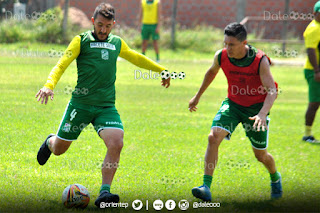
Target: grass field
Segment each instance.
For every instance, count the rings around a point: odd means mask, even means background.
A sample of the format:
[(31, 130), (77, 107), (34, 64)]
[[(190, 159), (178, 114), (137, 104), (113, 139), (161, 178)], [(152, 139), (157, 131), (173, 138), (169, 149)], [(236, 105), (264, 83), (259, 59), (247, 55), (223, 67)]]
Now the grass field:
[[(169, 67), (170, 71), (185, 72), (187, 78), (172, 80), (170, 89), (161, 88), (159, 80), (134, 80), (134, 70), (139, 69), (125, 61), (118, 61), (117, 82), (117, 107), (125, 127), (124, 147), (121, 156), (120, 165), (113, 182), (111, 192), (119, 194), (122, 202), (128, 202), (130, 207), (126, 211), (132, 211), (131, 202), (136, 199), (149, 202), (149, 211), (153, 212), (152, 202), (157, 199), (165, 200), (172, 199), (178, 202), (182, 199), (186, 199), (191, 203), (197, 200), (192, 197), (191, 188), (202, 184), (203, 160), (207, 144), (207, 138), (212, 120), (227, 92), (227, 83), (222, 72), (218, 74), (217, 78), (203, 96), (196, 113), (189, 113), (188, 102), (197, 91), (210, 64), (208, 60), (198, 61), (202, 54), (181, 56), (166, 51), (163, 55), (163, 64)], [(0, 212), (22, 211), (39, 212), (57, 212), (66, 211), (61, 202), (62, 191), (68, 184), (79, 183), (87, 187), (91, 195), (91, 201), (86, 211), (97, 211), (94, 202), (98, 194), (101, 181), (100, 166), (106, 152), (105, 145), (93, 129), (87, 127), (66, 153), (58, 157), (52, 156), (45, 166), (39, 166), (36, 160), (37, 150), (47, 135), (56, 132), (65, 108), (71, 96), (65, 92), (65, 88), (76, 84), (76, 67), (74, 63), (70, 66), (61, 79), (55, 91), (54, 101), (45, 106), (37, 103), (34, 97), (36, 93), (44, 84), (51, 68), (55, 65), (57, 58), (41, 57), (11, 56), (1, 55), (0, 60), (0, 130), (1, 145), (0, 172)], [(269, 151), (275, 158), (278, 170), (282, 173), (284, 195), (280, 201), (270, 201), (270, 179), (266, 169), (254, 157), (250, 143), (240, 125), (234, 133), (230, 141), (224, 141), (220, 147), (219, 163), (215, 173), (211, 190), (214, 202), (220, 202), (222, 207), (214, 209), (200, 209), (192, 211), (241, 212), (263, 212), (320, 211), (320, 146), (301, 142), (304, 129), (304, 115), (307, 104), (307, 88), (301, 67), (272, 67), (272, 72), (282, 91), (271, 111), (271, 118)], [(313, 129), (316, 137), (320, 138), (320, 124), (318, 115)], [(210, 59), (209, 55), (203, 55), (205, 59)]]

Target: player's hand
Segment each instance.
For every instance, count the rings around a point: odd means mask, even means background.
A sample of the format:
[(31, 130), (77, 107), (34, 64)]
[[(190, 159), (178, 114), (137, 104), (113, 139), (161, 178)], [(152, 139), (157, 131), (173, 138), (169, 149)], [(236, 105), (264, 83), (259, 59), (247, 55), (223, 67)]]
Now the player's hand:
[(39, 101), (41, 100), (41, 104), (43, 104), (43, 101), (46, 105), (47, 103), (49, 98), (49, 96), (52, 101), (54, 97), (54, 93), (53, 90), (49, 89), (45, 87), (43, 87), (43, 88), (39, 90), (35, 97), (35, 98), (39, 98), (36, 100)]
[(254, 120), (255, 121), (253, 125), (253, 128), (257, 130), (259, 133), (261, 127), (262, 132), (263, 131), (269, 130), (268, 129), (268, 127), (266, 121), (266, 116), (263, 116), (259, 114), (252, 117), (249, 117), (250, 120)]
[(155, 33), (159, 34), (160, 30), (158, 26), (157, 28), (156, 26)]
[(166, 88), (168, 88), (170, 85), (170, 79), (172, 78), (165, 79), (163, 78), (161, 82), (161, 85)]
[(190, 112), (196, 111), (198, 108), (196, 106), (199, 102), (199, 98), (196, 96), (194, 96), (189, 102), (189, 108), (188, 108)]
[(314, 80), (318, 82), (320, 82), (320, 71), (319, 71), (315, 73), (314, 76)]

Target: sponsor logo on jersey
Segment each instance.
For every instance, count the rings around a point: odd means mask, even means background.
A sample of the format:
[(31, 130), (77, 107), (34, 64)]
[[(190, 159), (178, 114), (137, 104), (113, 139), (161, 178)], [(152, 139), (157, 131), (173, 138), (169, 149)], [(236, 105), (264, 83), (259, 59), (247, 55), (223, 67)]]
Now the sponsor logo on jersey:
[(70, 132), (71, 126), (71, 124), (67, 123), (66, 122), (62, 130), (62, 131), (66, 132)]
[(90, 48), (101, 48), (113, 50), (116, 50), (116, 48), (114, 44), (103, 42), (91, 42), (90, 44)]

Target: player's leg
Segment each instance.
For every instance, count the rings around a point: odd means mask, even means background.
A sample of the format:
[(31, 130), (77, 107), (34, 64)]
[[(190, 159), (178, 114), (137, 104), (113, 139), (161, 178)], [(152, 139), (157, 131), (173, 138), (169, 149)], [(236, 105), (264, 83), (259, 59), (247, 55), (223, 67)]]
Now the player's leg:
[(213, 127), (211, 130), (209, 135), (208, 136), (208, 143), (206, 152), (205, 157), (205, 167), (204, 174), (212, 176), (215, 168), (217, 164), (218, 160), (218, 149), (223, 139), (228, 135), (229, 135), (229, 131), (226, 131), (226, 130), (219, 127)]
[(160, 39), (159, 33), (156, 32), (157, 25), (154, 25), (153, 29), (152, 30), (152, 34), (153, 44), (154, 50), (156, 54), (156, 61), (158, 62), (160, 61), (159, 48), (158, 43), (159, 37)]
[[(254, 129), (253, 130), (253, 125), (254, 121), (247, 119), (243, 125), (244, 128), (247, 136), (251, 142), (256, 159), (264, 165), (267, 169), (270, 175), (271, 181), (271, 198), (278, 198), (282, 197), (282, 191), (281, 174), (276, 169), (275, 161), (272, 155), (267, 151), (269, 130), (264, 131), (259, 131), (259, 132)], [(269, 124), (270, 120), (271, 119), (267, 118), (267, 122), (268, 128), (269, 129)], [(250, 117), (247, 114), (246, 117)]]
[(230, 139), (232, 133), (238, 124), (239, 120), (236, 115), (237, 112), (230, 103), (229, 99), (226, 99), (222, 104), (218, 112), (213, 121), (212, 126), (210, 133), (208, 137), (208, 143), (205, 158), (204, 167), (205, 165), (203, 180), (203, 185), (199, 187), (194, 187), (192, 190), (192, 194), (197, 198), (199, 198), (205, 201), (211, 201), (211, 194), (210, 189), (212, 181), (212, 177), (218, 161), (218, 150), (219, 146), (224, 138)]
[(158, 40), (153, 40), (153, 45), (156, 55), (156, 61), (159, 62), (160, 62), (160, 57), (159, 53)]
[(151, 34), (150, 33), (150, 29), (149, 31), (148, 25), (144, 25), (143, 23), (141, 30), (142, 44), (142, 54), (146, 55), (145, 54), (146, 50), (147, 50), (148, 42), (149, 39)]
[(205, 157), (204, 168), (203, 185), (198, 187), (194, 187), (192, 190), (192, 194), (197, 198), (199, 198), (205, 201), (211, 201), (211, 194), (210, 190), (212, 179), (213, 173), (218, 161), (218, 150), (219, 146), (224, 138), (230, 133), (227, 131), (218, 127), (213, 127), (210, 132), (209, 136), (208, 137), (208, 143), (206, 152)]
[(316, 140), (312, 133), (312, 126), (318, 109), (320, 104), (320, 82), (315, 81), (314, 78), (314, 72), (315, 71), (306, 69), (304, 70), (306, 81), (307, 79), (309, 94), (309, 102), (307, 110), (305, 116), (305, 133), (302, 139), (302, 140), (307, 142), (316, 143), (320, 141)]
[(142, 53), (144, 56), (147, 49), (148, 44), (148, 40), (143, 40), (142, 43)]
[(282, 196), (283, 190), (282, 192), (281, 174), (276, 169), (275, 161), (273, 157), (270, 153), (268, 153), (267, 149), (263, 150), (261, 150), (255, 149), (253, 146), (253, 149), (255, 156), (257, 159), (259, 161), (265, 166), (270, 174), (271, 182), (271, 198), (274, 199), (281, 198)]
[(101, 171), (102, 173), (102, 185), (98, 199), (95, 201), (95, 205), (99, 207), (101, 202), (109, 203), (110, 202), (119, 203), (119, 195), (110, 193), (110, 188), (115, 174), (119, 164), (120, 156), (121, 151), (123, 146), (123, 134), (124, 134), (123, 130), (110, 128), (100, 131), (99, 135), (103, 140), (107, 148), (107, 152), (105, 158), (103, 162)]
[(107, 184), (111, 185), (114, 175), (118, 167), (120, 158), (120, 154), (123, 146), (123, 138), (124, 134), (123, 130), (118, 129), (114, 129), (110, 128), (112, 129), (105, 129), (99, 132), (100, 136), (103, 140), (107, 148), (107, 152), (105, 158), (103, 162), (102, 171), (102, 185)]
[(69, 103), (66, 109), (59, 127), (57, 135), (51, 134), (47, 137), (41, 146), (38, 152), (37, 157), (38, 163), (43, 166), (47, 161), (53, 152), (54, 155), (60, 155), (66, 152), (70, 146), (72, 142), (77, 139), (81, 132), (83, 128), (87, 126), (91, 119), (91, 116), (87, 116), (89, 115), (88, 111), (84, 110), (79, 104), (77, 105)]
[(119, 195), (110, 193), (111, 184), (119, 164), (120, 156), (121, 151), (123, 146), (123, 139), (124, 133), (122, 123), (119, 115), (115, 107), (101, 108), (101, 112), (98, 118), (94, 120), (94, 125), (99, 135), (106, 145), (107, 151), (105, 158), (104, 158), (101, 170), (102, 176), (102, 184), (99, 197), (95, 200), (95, 205), (100, 208), (100, 203), (103, 202), (108, 203), (112, 202), (116, 203), (119, 202)]
[(320, 102), (310, 102), (308, 105), (308, 107), (305, 116), (305, 133), (303, 139), (303, 141), (310, 142), (317, 142), (316, 140), (312, 134), (312, 127), (314, 120), (316, 116), (316, 114), (320, 104)]

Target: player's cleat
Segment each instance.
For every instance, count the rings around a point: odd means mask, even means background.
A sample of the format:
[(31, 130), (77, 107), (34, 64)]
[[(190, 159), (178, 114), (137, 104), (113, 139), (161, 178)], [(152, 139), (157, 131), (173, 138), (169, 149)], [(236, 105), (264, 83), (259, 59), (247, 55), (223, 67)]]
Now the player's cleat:
[(320, 141), (317, 140), (313, 137), (315, 136), (304, 136), (302, 139), (303, 141), (311, 143), (320, 143)]
[(100, 204), (101, 202), (108, 203), (118, 203), (119, 201), (119, 196), (117, 194), (113, 194), (105, 190), (106, 191), (102, 191), (97, 199), (96, 198), (95, 205), (99, 208), (100, 208)]
[(204, 201), (211, 201), (211, 193), (209, 187), (205, 185), (201, 185), (203, 186), (195, 187), (193, 188), (192, 191), (193, 196), (197, 198), (202, 199)]
[(275, 182), (271, 182), (271, 199), (278, 199), (282, 197), (282, 192), (283, 194), (281, 180), (281, 176), (280, 174), (280, 178), (279, 180)]
[(47, 140), (53, 136), (54, 136), (54, 134), (50, 134), (45, 140), (41, 146), (38, 152), (37, 156), (37, 160), (40, 165), (44, 165), (47, 161), (49, 158), (51, 154), (51, 152), (47, 144)]

